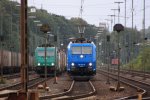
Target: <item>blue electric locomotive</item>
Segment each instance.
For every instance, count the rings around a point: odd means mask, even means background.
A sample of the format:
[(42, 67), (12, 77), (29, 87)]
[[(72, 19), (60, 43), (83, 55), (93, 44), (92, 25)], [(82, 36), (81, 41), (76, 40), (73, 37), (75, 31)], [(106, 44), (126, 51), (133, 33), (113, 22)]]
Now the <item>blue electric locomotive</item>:
[(75, 76), (94, 76), (96, 73), (96, 47), (94, 43), (89, 41), (81, 41), (79, 42), (73, 41), (71, 42), (70, 42), (67, 48), (68, 48), (67, 55), (67, 72), (72, 75)]

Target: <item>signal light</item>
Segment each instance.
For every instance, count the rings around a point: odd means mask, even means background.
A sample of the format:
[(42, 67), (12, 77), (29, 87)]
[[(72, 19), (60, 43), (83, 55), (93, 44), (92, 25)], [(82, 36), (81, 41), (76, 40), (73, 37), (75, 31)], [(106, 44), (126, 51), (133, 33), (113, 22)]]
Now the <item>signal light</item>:
[(110, 40), (110, 36), (108, 34), (107, 36), (107, 42), (111, 41)]
[(54, 41), (57, 41), (57, 35), (54, 36)]
[(145, 37), (144, 40), (147, 40), (149, 38)]

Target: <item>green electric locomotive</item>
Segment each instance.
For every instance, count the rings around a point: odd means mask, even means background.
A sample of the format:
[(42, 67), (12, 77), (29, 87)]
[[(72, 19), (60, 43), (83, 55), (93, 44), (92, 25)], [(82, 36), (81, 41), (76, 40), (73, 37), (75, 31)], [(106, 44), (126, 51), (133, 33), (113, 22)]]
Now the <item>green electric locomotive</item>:
[[(58, 52), (57, 47), (53, 47), (53, 46), (51, 47), (47, 46), (46, 48), (43, 46), (39, 47), (38, 46), (35, 50), (35, 63), (37, 75), (38, 73), (41, 76), (45, 76), (45, 66), (47, 70), (47, 75), (50, 76), (54, 76), (55, 70), (57, 74), (58, 74), (65, 70), (66, 63), (64, 63), (66, 59), (65, 60), (66, 56), (65, 52), (60, 50)], [(45, 49), (46, 51), (46, 59), (45, 56)], [(61, 60), (63, 59), (64, 61)]]

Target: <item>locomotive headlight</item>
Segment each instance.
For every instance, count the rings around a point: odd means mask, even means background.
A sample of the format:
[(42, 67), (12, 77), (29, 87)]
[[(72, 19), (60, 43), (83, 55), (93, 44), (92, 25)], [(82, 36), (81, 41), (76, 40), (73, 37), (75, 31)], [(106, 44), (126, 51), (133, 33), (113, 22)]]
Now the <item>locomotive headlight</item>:
[(70, 64), (73, 66), (76, 64), (72, 63)]
[(40, 66), (40, 63), (38, 63), (38, 66)]
[(89, 66), (92, 66), (92, 63), (89, 63)]
[(52, 66), (54, 66), (54, 63), (51, 63)]
[(83, 58), (83, 55), (80, 55), (80, 58)]

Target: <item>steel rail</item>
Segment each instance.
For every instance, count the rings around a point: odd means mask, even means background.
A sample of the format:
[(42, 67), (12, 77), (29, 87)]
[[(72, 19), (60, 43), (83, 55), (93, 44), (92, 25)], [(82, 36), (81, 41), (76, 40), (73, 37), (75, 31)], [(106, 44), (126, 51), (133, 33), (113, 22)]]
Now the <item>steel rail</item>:
[(96, 90), (94, 86), (91, 81), (87, 81), (90, 83), (90, 87), (92, 88), (92, 91), (89, 92), (84, 94), (78, 95), (72, 95), (70, 96), (66, 95), (62, 97), (58, 98), (54, 98), (54, 99), (61, 100), (70, 100), (79, 99), (83, 98), (81, 99), (86, 98), (92, 96), (96, 94)]
[[(38, 85), (39, 84), (44, 82), (48, 80), (49, 79), (45, 80), (46, 79), (41, 80), (41, 78), (37, 77), (35, 78), (34, 78), (29, 81), (31, 83), (28, 84), (28, 88), (31, 88)], [(12, 90), (12, 88), (16, 88), (17, 86), (17, 88), (21, 86), (21, 82), (17, 83), (13, 85), (5, 87), (0, 89), (2, 93), (3, 91), (2, 90), (11, 89), (13, 93), (13, 91), (15, 92), (19, 92), (20, 90), (20, 89), (15, 91), (15, 90)], [(0, 98), (7, 97), (8, 97), (9, 93), (9, 92), (5, 93), (0, 94)], [(34, 81), (36, 80), (38, 80), (35, 84)], [(40, 80), (40, 81), (39, 82), (39, 80)], [(32, 82), (33, 82), (33, 83), (32, 84)]]
[[(150, 87), (150, 84), (140, 81), (135, 80), (130, 78), (127, 78), (123, 76), (119, 76), (121, 77), (121, 81), (124, 83), (129, 85), (141, 91), (142, 93), (141, 92), (142, 96), (143, 96), (145, 97), (141, 99), (144, 100), (149, 100), (150, 96), (149, 98), (150, 92), (149, 94), (150, 91), (148, 87)], [(134, 99), (138, 97), (137, 95), (134, 95), (130, 96), (117, 99), (119, 100), (130, 99)], [(110, 73), (112, 75), (117, 76), (117, 75)], [(134, 83), (131, 84), (131, 80), (133, 82), (134, 80)], [(104, 70), (103, 73), (108, 73), (105, 71)], [(116, 80), (116, 78), (112, 77), (110, 78), (112, 78)], [(126, 81), (124, 81), (122, 80), (125, 79)], [(148, 97), (146, 96), (148, 93)], [(102, 70), (100, 70), (101, 72), (103, 71)], [(129, 81), (127, 82), (126, 83), (127, 80)], [(129, 82), (130, 80), (130, 84)]]
[(72, 81), (72, 83), (70, 87), (67, 91), (61, 93), (55, 94), (44, 96), (40, 96), (39, 99), (41, 100), (53, 98), (63, 96), (71, 92), (73, 88), (75, 81)]

